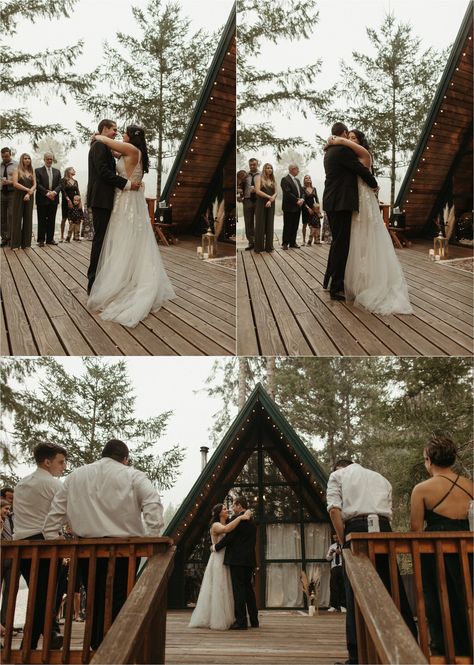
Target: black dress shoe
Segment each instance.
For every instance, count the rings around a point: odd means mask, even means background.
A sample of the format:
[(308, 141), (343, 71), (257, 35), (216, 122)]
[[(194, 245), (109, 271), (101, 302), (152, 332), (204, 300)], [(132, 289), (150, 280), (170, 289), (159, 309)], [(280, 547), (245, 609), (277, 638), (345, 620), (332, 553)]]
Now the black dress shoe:
[(282, 244), (281, 247), (282, 249), (286, 250), (288, 249), (288, 245), (286, 244)]
[(250, 626), (252, 628), (259, 628), (259, 622), (253, 622), (255, 623), (251, 623)]
[(241, 625), (236, 622), (234, 622), (230, 627), (229, 629), (232, 630), (247, 630), (247, 625)]
[(245, 251), (248, 251), (253, 249), (254, 248), (254, 244), (249, 244), (245, 249)]
[(52, 245), (58, 245), (58, 243), (57, 242), (53, 240), (54, 241), (48, 242), (45, 244)]
[(51, 637), (51, 640), (50, 645), (51, 649), (61, 649), (63, 645), (63, 636), (59, 633), (53, 633)]
[(9, 244), (9, 240), (4, 240), (0, 243), (0, 247), (4, 247), (8, 245)]
[(290, 248), (300, 248), (300, 245), (296, 244), (292, 244), (291, 243)]
[(37, 245), (39, 247), (44, 247), (45, 243), (43, 242), (38, 242)]
[(331, 300), (344, 301), (345, 301), (345, 295), (342, 293), (331, 293), (330, 296)]

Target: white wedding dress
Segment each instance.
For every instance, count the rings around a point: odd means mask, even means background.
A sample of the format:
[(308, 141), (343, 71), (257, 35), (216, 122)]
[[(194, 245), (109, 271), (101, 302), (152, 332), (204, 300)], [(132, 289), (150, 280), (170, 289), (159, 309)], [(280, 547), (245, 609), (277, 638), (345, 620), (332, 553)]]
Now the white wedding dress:
[[(99, 259), (97, 272), (87, 304), (90, 310), (99, 310), (102, 319), (116, 322), (128, 327), (134, 327), (152, 311), (158, 310), (164, 302), (175, 297), (175, 293), (164, 267), (151, 225), (143, 188), (137, 191), (116, 189), (113, 208)], [(126, 172), (124, 159), (120, 158), (117, 163), (117, 172), (121, 177), (140, 182), (144, 176), (140, 158), (130, 177)]]
[[(194, 610), (189, 624), (190, 628), (209, 628), (215, 630), (227, 630), (235, 622), (234, 609), (234, 602), (229, 567), (223, 564), (225, 548), (217, 552), (212, 552), (205, 570), (196, 606)], [(216, 541), (216, 543), (225, 535), (221, 534)]]
[(397, 313), (406, 314), (413, 313), (409, 298), (407, 285), (390, 236), (384, 223), (374, 191), (358, 176), (359, 211), (354, 211), (352, 216), (350, 245), (344, 280), (346, 301), (353, 301), (355, 305), (377, 314), (386, 315)]

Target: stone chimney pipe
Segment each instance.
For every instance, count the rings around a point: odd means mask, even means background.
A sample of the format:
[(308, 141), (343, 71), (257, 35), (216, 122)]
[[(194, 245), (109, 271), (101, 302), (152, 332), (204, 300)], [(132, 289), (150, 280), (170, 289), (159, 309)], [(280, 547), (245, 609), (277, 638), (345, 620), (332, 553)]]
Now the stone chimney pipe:
[(203, 471), (207, 464), (207, 457), (209, 450), (210, 449), (206, 446), (201, 446), (200, 450), (201, 454), (201, 471), (202, 469)]

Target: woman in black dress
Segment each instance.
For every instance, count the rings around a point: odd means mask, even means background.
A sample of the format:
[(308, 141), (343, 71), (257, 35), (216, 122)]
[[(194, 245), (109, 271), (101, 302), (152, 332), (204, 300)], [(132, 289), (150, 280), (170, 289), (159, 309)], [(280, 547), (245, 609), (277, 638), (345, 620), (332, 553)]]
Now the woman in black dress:
[(34, 193), (36, 189), (36, 179), (30, 155), (24, 153), (20, 156), (17, 168), (14, 171), (12, 177), (14, 190), (13, 194), (12, 217), (12, 223), (10, 241), (11, 248), (16, 250), (20, 248), (31, 247), (32, 233), (32, 222)]
[(62, 213), (60, 229), (60, 242), (64, 241), (64, 235), (68, 209), (73, 208), (73, 200), (75, 195), (80, 195), (78, 183), (75, 177), (76, 173), (74, 167), (69, 167), (65, 169), (64, 176), (61, 181), (62, 201), (61, 205)]
[[(457, 456), (455, 444), (448, 437), (433, 437), (424, 448), (424, 459), (425, 467), (431, 478), (414, 486), (411, 498), (411, 531), (421, 531), (425, 522), (425, 531), (469, 531), (468, 513), (474, 493), (473, 481), (452, 470)], [(444, 558), (452, 628), (456, 655), (461, 656), (469, 655), (472, 647), (468, 635), (467, 600), (464, 595), (459, 557), (457, 554), (446, 554)], [(422, 575), (427, 617), (430, 631), (432, 655), (446, 654), (444, 642), (437, 580), (435, 555), (425, 553), (421, 558)], [(470, 563), (472, 577), (472, 555)]]
[(313, 187), (311, 176), (307, 175), (303, 179), (304, 197), (304, 202), (301, 209), (302, 211), (302, 224), (303, 244), (306, 244), (306, 234), (308, 224), (309, 226), (309, 236), (307, 244), (311, 245), (314, 238), (315, 244), (319, 243), (320, 230), (319, 203), (317, 192), (315, 187)]
[(265, 251), (269, 252), (273, 251), (274, 219), (275, 212), (276, 184), (272, 164), (266, 163), (263, 167), (260, 175), (256, 176), (255, 181), (255, 187), (257, 198), (255, 216), (255, 237), (254, 252), (258, 253)]

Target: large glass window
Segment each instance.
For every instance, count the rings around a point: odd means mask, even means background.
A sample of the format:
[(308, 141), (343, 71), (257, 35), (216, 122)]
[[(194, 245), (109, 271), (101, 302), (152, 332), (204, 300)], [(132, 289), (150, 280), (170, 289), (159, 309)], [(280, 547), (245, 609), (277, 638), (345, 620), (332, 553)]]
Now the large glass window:
[(301, 563), (269, 563), (266, 567), (266, 607), (303, 607), (303, 594), (300, 582), (301, 568)]
[(301, 536), (300, 525), (296, 523), (292, 524), (282, 524), (280, 523), (267, 525), (266, 530), (266, 559), (301, 559)]

